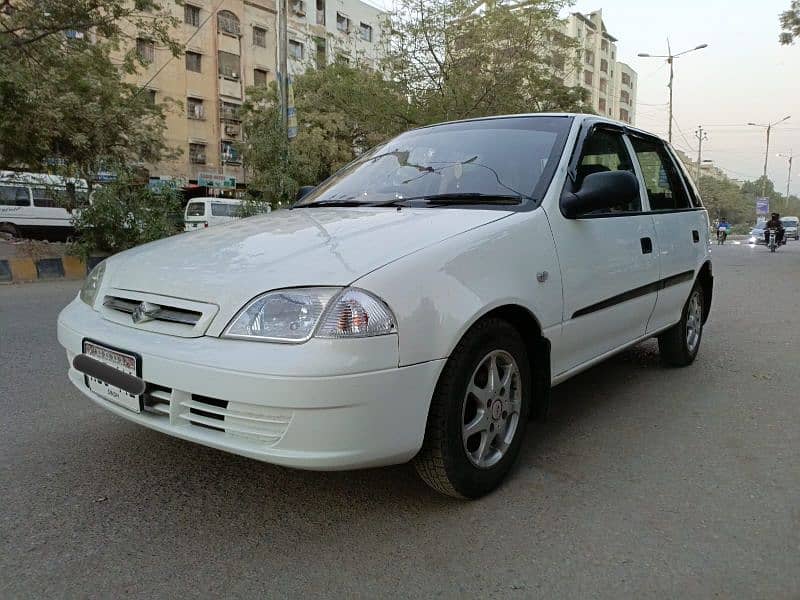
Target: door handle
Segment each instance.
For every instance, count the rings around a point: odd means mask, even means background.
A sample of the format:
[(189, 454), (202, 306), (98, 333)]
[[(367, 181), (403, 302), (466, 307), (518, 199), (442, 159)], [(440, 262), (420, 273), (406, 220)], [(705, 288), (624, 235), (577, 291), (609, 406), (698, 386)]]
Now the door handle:
[(640, 239), (642, 252), (644, 254), (648, 254), (652, 253), (653, 247), (651, 238), (647, 237), (644, 237)]
[(692, 235), (694, 243), (698, 243), (700, 240), (699, 232), (697, 230), (693, 230), (692, 233)]

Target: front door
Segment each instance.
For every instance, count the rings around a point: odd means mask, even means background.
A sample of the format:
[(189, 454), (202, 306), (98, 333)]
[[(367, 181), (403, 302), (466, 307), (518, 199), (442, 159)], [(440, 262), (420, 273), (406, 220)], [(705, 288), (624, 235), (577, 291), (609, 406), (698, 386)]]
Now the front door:
[[(564, 313), (561, 344), (554, 344), (553, 372), (557, 376), (643, 336), (656, 301), (656, 282), (659, 274), (658, 253), (652, 216), (642, 210), (643, 193), (638, 200), (628, 205), (621, 205), (608, 212), (590, 214), (574, 219), (568, 219), (559, 212), (548, 214), (555, 240), (562, 276)], [(625, 170), (635, 172), (628, 145), (620, 129), (599, 124), (586, 138), (578, 158), (575, 183), (566, 183), (576, 191), (588, 174), (602, 171)]]

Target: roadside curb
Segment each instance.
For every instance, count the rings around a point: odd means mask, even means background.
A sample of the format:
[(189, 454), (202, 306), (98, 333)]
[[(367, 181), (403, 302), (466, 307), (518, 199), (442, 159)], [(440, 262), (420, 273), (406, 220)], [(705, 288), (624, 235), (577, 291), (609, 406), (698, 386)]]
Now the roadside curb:
[(0, 259), (0, 283), (18, 283), (48, 280), (57, 280), (61, 279), (74, 280), (83, 279), (92, 268), (106, 257), (90, 257), (88, 264), (76, 256), (64, 256), (34, 259), (29, 257), (21, 257)]

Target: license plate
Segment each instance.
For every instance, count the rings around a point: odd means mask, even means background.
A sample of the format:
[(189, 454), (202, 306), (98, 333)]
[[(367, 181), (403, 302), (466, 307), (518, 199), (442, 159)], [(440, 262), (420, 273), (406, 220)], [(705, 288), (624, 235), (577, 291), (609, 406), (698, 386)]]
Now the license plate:
[[(88, 341), (83, 341), (83, 353), (91, 358), (103, 363), (129, 375), (138, 376), (140, 369), (138, 356), (116, 350)], [(115, 386), (109, 384), (89, 375), (85, 375), (86, 382), (90, 390), (115, 404), (137, 413), (141, 412), (141, 396), (131, 394)]]

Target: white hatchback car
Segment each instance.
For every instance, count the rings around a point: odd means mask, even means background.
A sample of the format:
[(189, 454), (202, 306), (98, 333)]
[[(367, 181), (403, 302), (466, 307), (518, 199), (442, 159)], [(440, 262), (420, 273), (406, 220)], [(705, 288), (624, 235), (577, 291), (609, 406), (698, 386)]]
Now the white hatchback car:
[(477, 497), (497, 487), (515, 461), (530, 417), (546, 414), (549, 388), (635, 343), (657, 335), (663, 358), (668, 365), (690, 365), (697, 354), (712, 295), (708, 216), (689, 177), (665, 141), (627, 125), (588, 115), (548, 114), (488, 118), (441, 124), (407, 132), (349, 164), (296, 203), (293, 209), (155, 242), (111, 257), (92, 271), (78, 297), (58, 317), (58, 338), (67, 351), (70, 380), (89, 398), (114, 413), (164, 433), (264, 461), (307, 469), (353, 469), (414, 460), (420, 476), (435, 489), (454, 496)]

